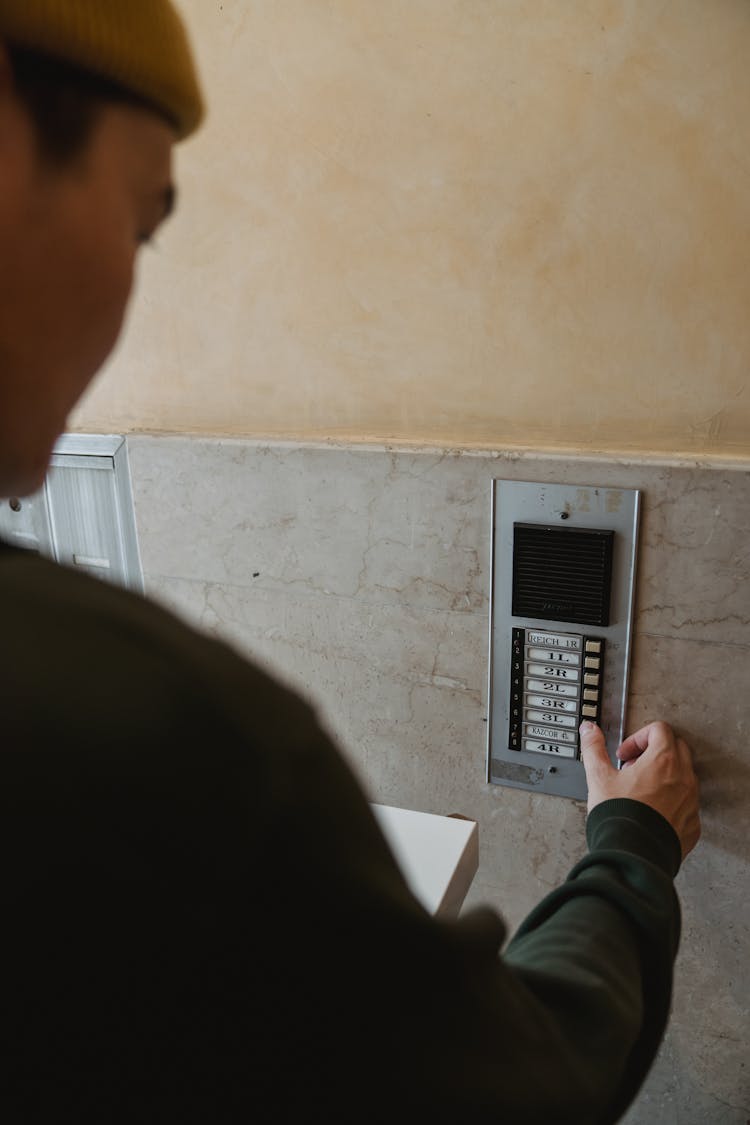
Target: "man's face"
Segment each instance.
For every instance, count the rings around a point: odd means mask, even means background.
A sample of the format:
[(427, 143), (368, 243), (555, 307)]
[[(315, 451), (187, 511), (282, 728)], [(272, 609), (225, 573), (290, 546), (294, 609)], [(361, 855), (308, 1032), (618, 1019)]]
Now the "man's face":
[(64, 428), (68, 414), (112, 349), (118, 337), (131, 288), (136, 254), (172, 207), (171, 150), (175, 137), (169, 125), (147, 110), (123, 105), (104, 106), (84, 154), (64, 170), (48, 167), (35, 149), (33, 126), (10, 88), (2, 85), (0, 73), (0, 496), (26, 495), (42, 484), (53, 444)]

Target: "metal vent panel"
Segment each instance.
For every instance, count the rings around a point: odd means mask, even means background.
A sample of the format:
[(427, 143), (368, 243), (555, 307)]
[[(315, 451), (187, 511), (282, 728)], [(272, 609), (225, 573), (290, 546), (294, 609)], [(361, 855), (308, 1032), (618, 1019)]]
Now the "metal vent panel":
[(43, 487), (31, 497), (0, 502), (0, 534), (11, 544), (29, 549), (60, 562), (143, 593), (144, 588), (138, 545), (126, 443), (121, 435), (61, 435), (55, 446)]
[(610, 617), (611, 570), (614, 532), (609, 529), (564, 528), (537, 524), (514, 523), (512, 615), (526, 618), (571, 622), (596, 626), (608, 626)]

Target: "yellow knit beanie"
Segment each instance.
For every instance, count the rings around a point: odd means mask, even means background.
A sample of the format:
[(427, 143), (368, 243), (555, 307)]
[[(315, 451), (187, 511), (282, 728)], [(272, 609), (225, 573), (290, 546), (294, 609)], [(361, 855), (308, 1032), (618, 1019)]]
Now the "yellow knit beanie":
[(203, 116), (204, 108), (197, 76), (184, 25), (170, 0), (0, 0), (0, 38), (63, 60), (119, 84), (152, 104), (174, 122), (180, 139), (195, 131)]

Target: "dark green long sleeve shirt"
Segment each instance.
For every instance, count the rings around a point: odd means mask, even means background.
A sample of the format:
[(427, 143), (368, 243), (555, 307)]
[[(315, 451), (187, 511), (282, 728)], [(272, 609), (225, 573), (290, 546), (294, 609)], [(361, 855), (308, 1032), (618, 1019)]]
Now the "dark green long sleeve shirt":
[(672, 882), (681, 858), (677, 836), (661, 815), (636, 801), (618, 800), (601, 804), (587, 819), (588, 854), (528, 918), (506, 948), (504, 923), (489, 907), (447, 923), (429, 916), (411, 894), (372, 816), (368, 801), (306, 704), (220, 643), (202, 636), (146, 600), (5, 546), (0, 549), (2, 736), (0, 759), (0, 849), (4, 970), (0, 1006), (0, 1116), (5, 1121), (98, 1123), (405, 1120), (596, 1125), (616, 1121), (635, 1095), (656, 1052), (667, 1020), (680, 912)]

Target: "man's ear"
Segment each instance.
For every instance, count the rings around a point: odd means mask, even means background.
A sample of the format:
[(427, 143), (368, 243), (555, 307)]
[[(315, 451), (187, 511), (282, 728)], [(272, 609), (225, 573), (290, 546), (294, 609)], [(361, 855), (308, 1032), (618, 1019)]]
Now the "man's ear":
[(9, 149), (13, 144), (17, 131), (18, 109), (18, 100), (16, 95), (12, 59), (4, 41), (0, 38), (0, 160), (4, 166), (8, 155)]
[(9, 54), (4, 41), (0, 38), (0, 93), (3, 93), (12, 86), (13, 81), (13, 77)]
[(0, 119), (0, 128), (2, 128), (2, 121), (5, 117), (3, 111), (6, 106), (8, 98), (13, 88), (13, 77), (10, 57), (4, 41), (0, 38), (0, 114), (2, 114), (2, 119)]
[(4, 40), (0, 37), (0, 99), (4, 101), (14, 94), (14, 90), (15, 82), (11, 55)]

